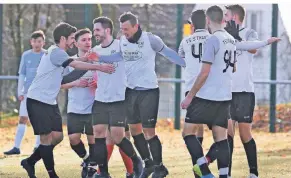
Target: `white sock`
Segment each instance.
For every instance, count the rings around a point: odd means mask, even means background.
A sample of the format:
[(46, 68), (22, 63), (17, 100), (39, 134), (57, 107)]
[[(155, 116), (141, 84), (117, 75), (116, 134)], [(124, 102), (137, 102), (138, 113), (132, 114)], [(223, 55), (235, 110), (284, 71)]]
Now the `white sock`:
[(219, 175), (228, 175), (229, 169), (228, 167), (224, 168), (220, 168), (219, 171)]
[(33, 147), (37, 148), (40, 144), (40, 136), (39, 135), (35, 135), (35, 146)]
[(26, 128), (26, 124), (18, 124), (18, 125), (15, 137), (15, 145), (13, 145), (17, 148), (19, 148), (23, 138)]

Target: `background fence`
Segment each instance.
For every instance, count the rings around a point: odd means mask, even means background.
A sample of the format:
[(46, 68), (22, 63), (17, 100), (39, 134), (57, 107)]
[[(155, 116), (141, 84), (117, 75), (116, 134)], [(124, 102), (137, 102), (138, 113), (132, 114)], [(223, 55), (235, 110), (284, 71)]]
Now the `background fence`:
[[(269, 115), (272, 109), (275, 114), (276, 131), (291, 131), (291, 81), (287, 80), (283, 81), (262, 81), (255, 81), (256, 101), (256, 107), (254, 117), (254, 123), (253, 127), (261, 130), (268, 131), (270, 122), (269, 120), (270, 116)], [(180, 94), (182, 99), (184, 98), (184, 94), (183, 90), (184, 84), (183, 80), (179, 79), (171, 78), (159, 78), (160, 96), (160, 100), (159, 111), (158, 115), (159, 119), (175, 119), (175, 105), (180, 105), (180, 101), (175, 101), (175, 95), (177, 94), (175, 90), (175, 83), (181, 83), (182, 87), (182, 91)], [(0, 111), (2, 119), (8, 119), (12, 116), (18, 116), (19, 102), (16, 94), (17, 88), (17, 76), (0, 76), (0, 81), (3, 86), (10, 86), (6, 88), (4, 87), (5, 94), (2, 96), (1, 103), (2, 107)], [(66, 112), (65, 108), (66, 102), (66, 92), (62, 89), (58, 97), (58, 100), (63, 117), (66, 118)], [(270, 85), (275, 85), (277, 90), (277, 97), (276, 108), (270, 108)], [(181, 114), (180, 118), (182, 122), (185, 115), (185, 110), (180, 110)]]

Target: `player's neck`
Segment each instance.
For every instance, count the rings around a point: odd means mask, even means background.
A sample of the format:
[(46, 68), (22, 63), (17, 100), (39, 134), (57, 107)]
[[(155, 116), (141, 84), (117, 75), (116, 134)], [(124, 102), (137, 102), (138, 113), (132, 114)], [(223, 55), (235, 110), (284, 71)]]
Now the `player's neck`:
[(86, 52), (89, 52), (87, 51), (78, 50), (78, 57), (82, 57), (85, 56)]
[(58, 47), (66, 51), (67, 49), (66, 44), (62, 44), (60, 43), (55, 45), (59, 46)]
[(41, 49), (33, 49), (32, 47), (32, 51), (35, 53), (40, 53), (41, 51)]
[(210, 28), (212, 33), (215, 33), (213, 32), (217, 31), (223, 30), (223, 28), (221, 24), (211, 24)]
[(113, 40), (113, 36), (107, 36), (109, 37), (105, 38), (101, 44), (101, 47), (107, 47), (111, 44)]

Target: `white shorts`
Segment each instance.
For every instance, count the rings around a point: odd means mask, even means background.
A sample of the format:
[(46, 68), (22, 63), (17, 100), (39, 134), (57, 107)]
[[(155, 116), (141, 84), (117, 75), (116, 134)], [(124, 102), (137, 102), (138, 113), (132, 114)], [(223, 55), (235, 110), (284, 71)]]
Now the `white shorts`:
[(28, 96), (24, 95), (24, 99), (21, 101), (20, 106), (19, 112), (19, 116), (23, 116), (28, 117), (27, 107), (26, 100), (27, 102), (27, 97)]

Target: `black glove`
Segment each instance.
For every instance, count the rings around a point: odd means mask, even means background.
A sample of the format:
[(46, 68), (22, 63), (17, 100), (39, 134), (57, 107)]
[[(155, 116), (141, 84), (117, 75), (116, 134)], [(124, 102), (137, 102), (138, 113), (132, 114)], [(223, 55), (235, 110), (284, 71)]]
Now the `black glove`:
[(241, 41), (242, 41), (242, 39), (239, 35), (239, 25), (237, 24), (232, 20), (230, 21), (228, 21), (226, 26), (225, 29), (229, 34), (233, 36), (236, 40)]

